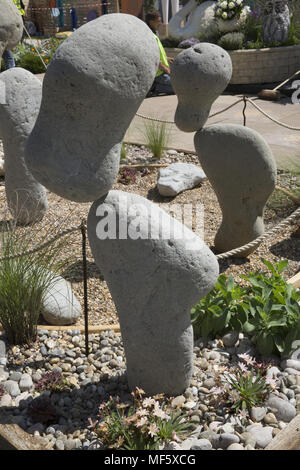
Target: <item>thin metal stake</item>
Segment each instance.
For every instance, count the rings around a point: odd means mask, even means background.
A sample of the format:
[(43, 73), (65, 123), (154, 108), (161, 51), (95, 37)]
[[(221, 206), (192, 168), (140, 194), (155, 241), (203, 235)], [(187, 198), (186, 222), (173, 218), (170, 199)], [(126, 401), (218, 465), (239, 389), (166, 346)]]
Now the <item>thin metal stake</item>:
[(81, 223), (82, 243), (82, 249), (83, 271), (83, 277), (84, 299), (84, 308), (85, 330), (85, 343), (86, 355), (87, 357), (89, 353), (88, 338), (88, 304), (87, 283), (87, 272), (86, 251), (86, 227), (85, 222), (83, 219)]
[(243, 114), (243, 126), (246, 126), (246, 116), (245, 112), (247, 104), (247, 97), (245, 96), (243, 96), (244, 103)]

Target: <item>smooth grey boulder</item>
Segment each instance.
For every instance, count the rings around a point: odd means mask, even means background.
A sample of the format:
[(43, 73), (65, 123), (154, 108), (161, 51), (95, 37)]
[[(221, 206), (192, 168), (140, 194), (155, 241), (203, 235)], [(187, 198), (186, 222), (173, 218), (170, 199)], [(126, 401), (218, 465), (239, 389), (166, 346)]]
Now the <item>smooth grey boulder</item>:
[(173, 88), (178, 98), (178, 105), (175, 114), (175, 122), (177, 127), (181, 130), (187, 132), (193, 132), (202, 128), (208, 118), (212, 104), (227, 86), (231, 78), (232, 72), (232, 63), (229, 54), (223, 49), (215, 44), (207, 43), (199, 43), (194, 46), (189, 48), (178, 54), (173, 63), (171, 69), (171, 80)]
[(27, 139), (35, 123), (39, 110), (42, 92), (41, 83), (36, 77), (25, 69), (16, 67), (1, 73), (0, 77), (0, 81), (5, 87), (5, 102), (0, 104), (0, 133), (2, 138), (5, 158), (5, 187), (8, 206), (15, 220), (21, 224), (28, 224), (41, 220), (47, 210), (48, 206), (45, 188), (39, 183), (34, 178), (28, 169), (24, 159), (24, 151)]
[(75, 323), (78, 318), (82, 315), (81, 305), (73, 293), (70, 283), (60, 276), (56, 274), (47, 290), (47, 292), (44, 299), (41, 313), (45, 320), (52, 325), (69, 325)]
[(152, 84), (159, 64), (159, 51), (154, 35), (145, 23), (132, 15), (122, 14), (109, 14), (100, 17), (82, 26), (60, 45), (47, 69), (43, 83), (43, 96), (39, 115), (26, 147), (26, 162), (36, 179), (51, 191), (67, 199), (78, 202), (94, 201), (107, 193), (111, 188), (117, 176), (119, 168), (121, 143), (130, 123)]
[(87, 225), (90, 245), (96, 264), (100, 267), (109, 288), (118, 312), (127, 365), (127, 375), (130, 388), (140, 387), (148, 394), (164, 393), (174, 396), (180, 395), (189, 384), (193, 366), (193, 331), (190, 319), (190, 309), (213, 288), (217, 279), (219, 270), (217, 259), (201, 239), (154, 204), (141, 196), (118, 191), (110, 191), (106, 198), (94, 202), (89, 212)]
[(193, 164), (187, 163), (173, 163), (167, 167), (159, 170), (157, 185), (159, 193), (163, 196), (171, 197), (175, 196), (181, 192), (193, 188), (203, 181), (206, 177), (205, 173), (200, 168)]
[(278, 397), (275, 395), (271, 395), (266, 403), (268, 407), (272, 409), (277, 419), (286, 422), (290, 422), (296, 415), (296, 408), (288, 401), (282, 399), (282, 398)]
[(22, 37), (23, 29), (23, 21), (18, 9), (12, 0), (1, 0), (0, 5), (0, 62), (4, 50), (14, 48), (20, 41)]
[[(195, 134), (194, 143), (200, 162), (217, 196), (219, 204), (222, 210), (222, 222), (215, 237), (215, 248), (220, 252), (225, 252), (245, 245), (264, 233), (263, 213), (266, 202), (273, 191), (276, 183), (276, 164), (271, 150), (263, 138), (254, 130), (239, 125), (225, 124), (223, 125), (215, 125), (201, 129)], [(255, 248), (249, 248), (239, 255), (244, 257), (251, 253)]]

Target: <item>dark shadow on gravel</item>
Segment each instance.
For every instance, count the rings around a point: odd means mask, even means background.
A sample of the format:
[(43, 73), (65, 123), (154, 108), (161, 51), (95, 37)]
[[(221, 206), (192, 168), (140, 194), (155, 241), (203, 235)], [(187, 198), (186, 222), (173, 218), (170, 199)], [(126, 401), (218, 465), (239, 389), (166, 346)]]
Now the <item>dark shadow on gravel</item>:
[(278, 257), (290, 260), (296, 261), (300, 261), (300, 251), (299, 247), (300, 243), (300, 239), (295, 237), (296, 238), (291, 238), (285, 239), (271, 246), (270, 246), (269, 250), (270, 252)]
[[(83, 280), (83, 271), (82, 262), (83, 261), (79, 260), (67, 267), (61, 275), (64, 278), (69, 282), (82, 282)], [(104, 280), (104, 278), (98, 267), (95, 262), (87, 261), (87, 274), (88, 278), (94, 278), (98, 279), (102, 281)]]

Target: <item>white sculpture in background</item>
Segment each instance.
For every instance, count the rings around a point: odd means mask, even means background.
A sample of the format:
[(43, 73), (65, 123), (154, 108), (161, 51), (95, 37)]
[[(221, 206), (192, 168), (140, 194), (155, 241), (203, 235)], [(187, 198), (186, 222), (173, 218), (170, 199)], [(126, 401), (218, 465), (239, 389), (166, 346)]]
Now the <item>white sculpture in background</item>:
[[(236, 6), (233, 2), (229, 2), (225, 0), (223, 2), (209, 1), (205, 1), (199, 4), (196, 0), (190, 0), (187, 4), (171, 18), (168, 28), (169, 37), (180, 41), (194, 37), (207, 39), (217, 31), (224, 33), (238, 30), (248, 15), (249, 7), (245, 6), (238, 17), (233, 17), (232, 19), (219, 17), (216, 14), (217, 9), (223, 9), (227, 10)], [(242, 0), (237, 0), (239, 6)], [(181, 24), (185, 22), (183, 26)]]
[[(195, 0), (190, 0), (187, 4), (171, 18), (168, 27), (168, 31), (169, 37), (179, 40), (187, 39), (193, 37), (198, 37), (200, 33), (206, 34), (211, 31), (212, 32), (216, 28), (215, 13), (216, 1), (205, 1), (199, 5)], [(186, 19), (188, 17), (184, 26), (180, 26)]]

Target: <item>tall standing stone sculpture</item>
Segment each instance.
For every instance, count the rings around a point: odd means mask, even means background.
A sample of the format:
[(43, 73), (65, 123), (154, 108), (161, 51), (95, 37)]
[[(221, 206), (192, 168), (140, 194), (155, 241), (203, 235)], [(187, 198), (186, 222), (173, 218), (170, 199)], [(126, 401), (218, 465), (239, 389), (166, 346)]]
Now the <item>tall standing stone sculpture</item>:
[(24, 159), (24, 149), (28, 138), (35, 123), (39, 110), (42, 92), (41, 83), (34, 75), (24, 69), (16, 67), (1, 73), (0, 78), (0, 85), (3, 92), (4, 102), (0, 102), (0, 132), (3, 142), (5, 161), (5, 187), (8, 206), (15, 220), (21, 224), (28, 224), (41, 220), (47, 210), (48, 205), (45, 188), (39, 183), (34, 178), (26, 166)]
[[(176, 125), (181, 129), (188, 132), (197, 131), (194, 138), (195, 147), (201, 164), (216, 193), (222, 212), (223, 219), (215, 238), (215, 247), (218, 251), (223, 252), (246, 245), (264, 232), (263, 215), (264, 207), (268, 198), (275, 188), (276, 178), (276, 164), (270, 148), (261, 136), (256, 132), (246, 127), (235, 125), (215, 125), (203, 128), (209, 114), (213, 102), (227, 86), (231, 77), (231, 60), (227, 52), (218, 46), (211, 44), (201, 43), (179, 54), (173, 64), (171, 74), (172, 85), (178, 97), (178, 105), (175, 115)], [(240, 256), (247, 256), (254, 249), (246, 249)]]
[(193, 361), (193, 332), (190, 315), (191, 308), (213, 288), (217, 280), (219, 269), (217, 259), (201, 239), (154, 204), (141, 196), (111, 190), (105, 200), (95, 201), (90, 210), (88, 218), (88, 232), (90, 244), (94, 258), (103, 273), (117, 308), (126, 358), (128, 380), (130, 388), (140, 387), (149, 395), (163, 392), (173, 396), (181, 394), (189, 384), (192, 373)]
[(23, 27), (23, 23), (22, 18), (16, 6), (12, 0), (1, 0), (0, 7), (0, 61), (4, 50), (14, 48), (20, 41), (22, 37)]
[[(139, 196), (110, 190), (118, 173), (121, 142), (129, 124), (153, 82), (159, 64), (159, 53), (157, 43), (150, 29), (140, 20), (130, 15), (110, 14), (93, 21), (73, 33), (57, 51), (45, 75), (40, 113), (26, 146), (26, 162), (37, 179), (53, 192), (68, 199), (81, 202), (94, 201), (88, 217), (88, 236), (95, 260), (104, 274), (118, 310), (125, 349), (129, 384), (131, 388), (142, 387), (149, 394), (162, 392), (174, 395), (182, 392), (188, 386), (192, 371), (193, 334), (190, 319), (190, 308), (214, 286), (218, 275), (218, 262), (203, 241), (152, 203)], [(116, 216), (112, 236), (105, 237), (99, 228), (107, 210), (112, 210)], [(134, 212), (139, 206), (142, 211), (137, 228)], [(167, 230), (173, 224), (176, 236)], [(158, 236), (161, 228), (166, 235), (162, 237)], [(192, 242), (192, 248), (186, 246), (184, 242)], [(127, 235), (121, 234), (125, 227)]]
[(131, 15), (119, 14), (110, 14), (101, 17), (82, 26), (59, 47), (47, 70), (44, 80), (41, 108), (37, 120), (26, 147), (26, 162), (36, 179), (56, 194), (71, 200), (79, 202), (93, 201), (106, 194), (113, 184), (119, 171), (120, 151), (123, 138), (130, 123), (151, 85), (159, 64), (159, 53), (156, 41), (150, 29), (141, 21)]

